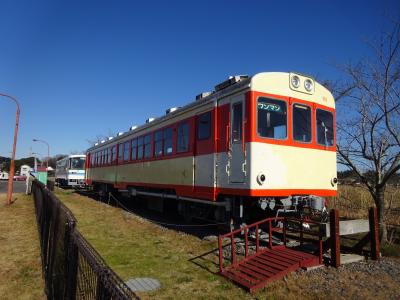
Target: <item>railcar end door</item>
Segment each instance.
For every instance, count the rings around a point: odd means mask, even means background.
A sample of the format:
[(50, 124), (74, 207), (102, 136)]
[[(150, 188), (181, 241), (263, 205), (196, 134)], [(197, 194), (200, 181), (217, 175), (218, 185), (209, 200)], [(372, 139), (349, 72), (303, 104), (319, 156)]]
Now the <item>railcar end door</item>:
[(231, 103), (230, 120), (231, 121), (230, 128), (230, 144), (229, 167), (230, 170), (229, 175), (229, 183), (245, 183), (246, 174), (245, 167), (246, 167), (245, 152), (244, 133), (243, 122), (245, 114), (244, 96), (243, 94), (233, 98)]

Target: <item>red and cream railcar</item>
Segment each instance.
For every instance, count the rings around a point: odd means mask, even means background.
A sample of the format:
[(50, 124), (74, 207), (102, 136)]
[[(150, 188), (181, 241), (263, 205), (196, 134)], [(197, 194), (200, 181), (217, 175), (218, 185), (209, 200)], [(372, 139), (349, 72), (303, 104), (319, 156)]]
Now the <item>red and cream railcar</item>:
[[(233, 218), (241, 221), (254, 210), (291, 211), (308, 206), (317, 211), (324, 210), (324, 197), (336, 195), (335, 103), (331, 93), (324, 87), (309, 77), (294, 73), (258, 73), (252, 77), (235, 76), (216, 86), (214, 92), (198, 95), (195, 101), (182, 108), (168, 110), (165, 116), (147, 120), (146, 124), (97, 144), (87, 151), (87, 184), (101, 191), (119, 190), (134, 196), (139, 194), (159, 197), (160, 201), (178, 200), (179, 211), (188, 216), (209, 218), (213, 216), (219, 221), (229, 221)], [(159, 207), (165, 202), (160, 202)]]

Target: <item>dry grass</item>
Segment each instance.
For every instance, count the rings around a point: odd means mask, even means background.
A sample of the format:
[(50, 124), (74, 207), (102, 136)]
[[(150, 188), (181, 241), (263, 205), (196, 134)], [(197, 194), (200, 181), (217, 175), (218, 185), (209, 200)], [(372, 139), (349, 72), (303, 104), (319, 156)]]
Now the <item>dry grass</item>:
[[(345, 185), (339, 185), (338, 190), (338, 196), (330, 198), (330, 208), (335, 208), (340, 210), (341, 216), (351, 218), (368, 218), (368, 209), (374, 205), (374, 202), (370, 194), (366, 188), (361, 185), (357, 186)], [(386, 222), (390, 224), (400, 225), (400, 188), (390, 187), (386, 189), (385, 196)]]
[(36, 224), (33, 202), (30, 197), (22, 194), (15, 194), (16, 201), (9, 207), (4, 207), (5, 199), (5, 195), (0, 193), (0, 293), (1, 299), (45, 299), (44, 292), (44, 284), (42, 278), (38, 234)]

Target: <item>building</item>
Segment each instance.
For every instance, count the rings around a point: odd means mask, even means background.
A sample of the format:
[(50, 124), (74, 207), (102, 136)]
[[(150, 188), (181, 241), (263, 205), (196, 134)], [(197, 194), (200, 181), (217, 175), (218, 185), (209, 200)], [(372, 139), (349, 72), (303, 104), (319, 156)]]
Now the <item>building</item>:
[(20, 169), (20, 176), (24, 176), (28, 177), (29, 176), (29, 172), (33, 169), (28, 165), (22, 165)]

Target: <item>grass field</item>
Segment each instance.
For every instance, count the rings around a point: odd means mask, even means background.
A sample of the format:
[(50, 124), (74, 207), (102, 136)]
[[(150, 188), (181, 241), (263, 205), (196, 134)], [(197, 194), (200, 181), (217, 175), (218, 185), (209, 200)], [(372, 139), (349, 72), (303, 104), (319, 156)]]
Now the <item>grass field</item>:
[[(289, 274), (285, 280), (280, 280), (268, 285), (265, 289), (254, 295), (249, 294), (217, 274), (217, 256), (213, 253), (217, 248), (217, 242), (202, 240), (194, 236), (159, 226), (137, 216), (127, 213), (120, 209), (77, 194), (71, 191), (57, 190), (55, 194), (72, 210), (78, 221), (78, 227), (81, 232), (103, 257), (110, 266), (125, 280), (135, 277), (151, 277), (160, 280), (162, 288), (155, 292), (138, 294), (144, 299), (300, 299), (315, 299), (319, 297), (312, 290), (301, 288), (306, 284), (312, 286), (310, 275), (306, 273)], [(351, 287), (352, 283), (350, 279), (340, 281), (344, 289), (354, 291)], [(335, 276), (351, 276), (351, 272), (337, 274), (332, 271)], [(323, 286), (324, 278), (316, 277), (311, 280), (319, 280)], [(377, 292), (384, 293), (384, 289)]]
[(14, 195), (17, 200), (9, 207), (4, 206), (5, 200), (5, 194), (0, 194), (0, 293), (0, 299), (45, 299), (44, 292), (44, 284), (42, 280), (41, 266), (38, 236), (34, 211), (34, 206), (30, 196), (19, 194)]

